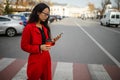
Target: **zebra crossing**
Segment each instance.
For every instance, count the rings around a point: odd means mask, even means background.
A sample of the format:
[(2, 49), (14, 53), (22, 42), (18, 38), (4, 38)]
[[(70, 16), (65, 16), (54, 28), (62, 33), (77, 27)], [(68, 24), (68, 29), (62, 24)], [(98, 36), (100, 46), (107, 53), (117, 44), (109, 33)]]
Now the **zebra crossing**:
[[(105, 64), (107, 65), (97, 64), (87, 64), (75, 63), (59, 62), (52, 62), (52, 72), (53, 80), (120, 80), (120, 68), (114, 65), (109, 65)], [(12, 58), (0, 58), (0, 80), (26, 80), (27, 78), (26, 72), (27, 60)]]

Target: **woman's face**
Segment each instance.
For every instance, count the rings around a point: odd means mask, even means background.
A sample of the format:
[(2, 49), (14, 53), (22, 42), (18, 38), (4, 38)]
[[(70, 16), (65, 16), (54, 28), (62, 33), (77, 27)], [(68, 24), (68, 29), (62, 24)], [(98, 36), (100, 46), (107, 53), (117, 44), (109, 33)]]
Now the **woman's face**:
[(48, 8), (45, 8), (43, 11), (38, 14), (39, 16), (40, 21), (46, 21), (46, 20), (49, 16), (50, 12)]

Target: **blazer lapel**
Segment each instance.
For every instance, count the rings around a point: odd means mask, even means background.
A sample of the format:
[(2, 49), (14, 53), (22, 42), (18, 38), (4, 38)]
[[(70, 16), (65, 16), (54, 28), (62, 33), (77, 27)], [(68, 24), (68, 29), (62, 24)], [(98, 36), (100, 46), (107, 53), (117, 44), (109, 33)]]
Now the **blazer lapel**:
[(38, 28), (34, 22), (33, 27), (35, 28), (33, 28), (35, 32), (39, 33), (40, 35), (40, 32)]

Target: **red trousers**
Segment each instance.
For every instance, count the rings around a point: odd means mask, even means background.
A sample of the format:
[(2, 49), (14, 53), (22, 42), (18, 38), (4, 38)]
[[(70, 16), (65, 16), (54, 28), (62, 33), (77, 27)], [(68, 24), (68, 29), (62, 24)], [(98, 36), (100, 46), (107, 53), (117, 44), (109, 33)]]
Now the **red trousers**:
[(31, 54), (29, 57), (28, 61), (27, 72), (28, 80), (52, 80), (51, 73), (51, 60), (49, 52), (44, 52), (40, 54)]

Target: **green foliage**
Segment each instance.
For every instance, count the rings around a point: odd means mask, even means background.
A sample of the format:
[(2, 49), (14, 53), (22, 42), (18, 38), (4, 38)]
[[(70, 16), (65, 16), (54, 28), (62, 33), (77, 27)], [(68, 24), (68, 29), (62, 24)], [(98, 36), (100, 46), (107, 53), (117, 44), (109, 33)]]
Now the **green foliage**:
[(4, 10), (4, 14), (9, 14), (13, 12), (11, 11), (13, 11), (11, 7), (10, 8), (9, 0), (6, 0), (6, 5)]

